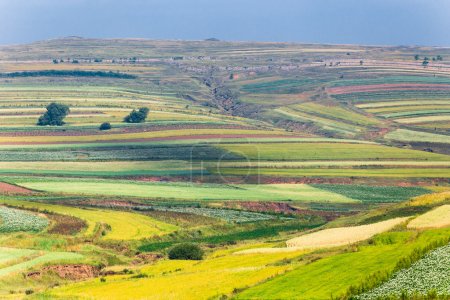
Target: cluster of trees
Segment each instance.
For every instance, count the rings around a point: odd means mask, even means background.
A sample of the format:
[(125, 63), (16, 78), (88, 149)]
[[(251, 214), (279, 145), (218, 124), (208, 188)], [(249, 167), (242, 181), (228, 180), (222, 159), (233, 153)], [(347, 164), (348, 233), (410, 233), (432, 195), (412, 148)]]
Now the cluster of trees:
[[(71, 111), (67, 105), (58, 103), (51, 103), (46, 107), (46, 111), (43, 115), (39, 117), (37, 125), (42, 126), (61, 126), (65, 124), (64, 119), (69, 113)], [(148, 115), (149, 111), (148, 107), (142, 107), (137, 110), (133, 109), (124, 119), (124, 122), (131, 123), (141, 123), (145, 121)], [(108, 130), (112, 128), (111, 124), (109, 122), (105, 122), (100, 125), (99, 130)]]
[[(424, 66), (427, 66), (429, 64), (430, 58), (425, 56), (422, 62), (423, 67)], [(444, 58), (440, 55), (435, 56), (437, 57), (432, 57), (432, 61), (442, 61), (443, 59)], [(417, 54), (414, 56), (415, 60), (420, 60), (420, 56)]]
[[(137, 110), (133, 109), (131, 113), (124, 118), (124, 122), (131, 123), (141, 123), (145, 121), (148, 115), (149, 111), (149, 109), (145, 107), (142, 107)], [(110, 123), (109, 122), (105, 122), (100, 125), (99, 130), (110, 130), (112, 127)]]
[(134, 75), (124, 73), (108, 71), (109, 72), (101, 71), (92, 71), (70, 70), (46, 70), (44, 71), (30, 71), (18, 72), (6, 73), (0, 74), (0, 77), (12, 78), (15, 77), (39, 77), (43, 76), (52, 77), (105, 77), (112, 78), (129, 79), (133, 79), (137, 77)]
[[(51, 61), (55, 64), (62, 63), (64, 63), (64, 60), (62, 59), (54, 59)], [(79, 60), (77, 59), (72, 59), (71, 61), (69, 57), (67, 60), (67, 61), (75, 64), (79, 63)], [(103, 59), (98, 58), (94, 58), (93, 60), (95, 63), (99, 63), (103, 62)], [(90, 63), (92, 62), (92, 59), (90, 59), (86, 61)]]
[(149, 111), (149, 109), (145, 107), (142, 107), (137, 110), (133, 109), (133, 111), (128, 115), (124, 118), (124, 121), (128, 123), (141, 123), (145, 121), (148, 115)]
[(65, 124), (63, 120), (67, 115), (70, 111), (69, 107), (67, 105), (55, 103), (51, 103), (46, 107), (47, 111), (38, 119), (37, 125), (41, 126), (45, 126), (49, 125), (54, 126), (61, 126)]

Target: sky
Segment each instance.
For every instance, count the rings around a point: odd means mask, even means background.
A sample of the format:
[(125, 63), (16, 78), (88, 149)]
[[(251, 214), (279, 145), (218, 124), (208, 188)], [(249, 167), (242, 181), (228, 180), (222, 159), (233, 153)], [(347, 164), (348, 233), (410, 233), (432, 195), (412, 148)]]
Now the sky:
[(155, 39), (200, 40), (213, 37), (223, 40), (236, 41), (264, 41), (341, 44), (386, 45), (411, 45), (450, 46), (450, 0), (0, 0), (0, 44), (20, 44), (41, 40), (69, 36), (78, 36), (90, 38), (118, 38), (122, 37)]

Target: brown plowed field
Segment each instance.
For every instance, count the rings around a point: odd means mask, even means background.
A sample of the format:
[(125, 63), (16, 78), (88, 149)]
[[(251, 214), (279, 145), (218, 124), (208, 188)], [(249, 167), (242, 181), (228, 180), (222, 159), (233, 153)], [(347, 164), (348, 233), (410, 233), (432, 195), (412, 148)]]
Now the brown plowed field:
[(34, 192), (25, 188), (10, 184), (2, 182), (0, 182), (0, 194), (31, 194)]

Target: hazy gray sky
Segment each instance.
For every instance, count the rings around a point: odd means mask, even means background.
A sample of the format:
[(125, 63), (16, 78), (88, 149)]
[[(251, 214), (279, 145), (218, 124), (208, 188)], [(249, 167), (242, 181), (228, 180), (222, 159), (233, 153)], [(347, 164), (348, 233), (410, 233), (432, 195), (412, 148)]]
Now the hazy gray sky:
[(138, 37), (154, 39), (201, 39), (214, 37), (225, 40), (281, 41), (324, 43), (339, 43), (393, 45), (427, 45), (450, 46), (450, 0), (146, 0), (0, 0), (0, 44), (13, 44), (72, 35), (87, 37)]

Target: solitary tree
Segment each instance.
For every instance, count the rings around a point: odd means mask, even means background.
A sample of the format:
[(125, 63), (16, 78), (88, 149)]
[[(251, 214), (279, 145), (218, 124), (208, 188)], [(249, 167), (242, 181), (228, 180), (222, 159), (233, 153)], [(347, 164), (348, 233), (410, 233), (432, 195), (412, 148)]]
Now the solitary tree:
[(51, 103), (46, 107), (47, 111), (38, 119), (37, 125), (42, 126), (50, 125), (55, 126), (61, 126), (65, 124), (66, 123), (62, 121), (67, 115), (70, 111), (69, 107), (67, 105), (56, 103)]
[(418, 54), (417, 54), (414, 56), (415, 60), (419, 60), (420, 58)]
[(105, 122), (103, 123), (99, 126), (99, 130), (110, 130), (112, 128), (110, 123), (109, 122)]
[(128, 123), (140, 123), (144, 122), (147, 117), (148, 113), (149, 113), (149, 109), (145, 107), (142, 107), (137, 110), (133, 110), (129, 115), (124, 118), (124, 121)]

